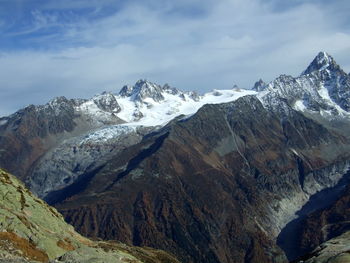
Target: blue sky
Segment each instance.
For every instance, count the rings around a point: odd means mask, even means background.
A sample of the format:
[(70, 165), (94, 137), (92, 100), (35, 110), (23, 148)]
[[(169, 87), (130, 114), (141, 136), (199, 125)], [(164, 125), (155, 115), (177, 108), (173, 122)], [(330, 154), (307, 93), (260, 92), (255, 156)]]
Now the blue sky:
[(88, 97), (106, 90), (116, 92), (125, 84), (132, 84), (142, 77), (160, 84), (168, 83), (180, 89), (203, 92), (213, 89), (229, 89), (235, 84), (243, 88), (250, 88), (260, 77), (268, 83), (281, 74), (298, 75), (321, 50), (329, 52), (346, 71), (350, 72), (350, 2), (346, 0), (323, 1), (311, 0), (177, 0), (19, 0), (0, 0), (0, 97), (2, 102), (0, 106), (0, 116), (6, 115), (29, 104), (43, 104), (53, 97), (63, 95), (69, 98)]

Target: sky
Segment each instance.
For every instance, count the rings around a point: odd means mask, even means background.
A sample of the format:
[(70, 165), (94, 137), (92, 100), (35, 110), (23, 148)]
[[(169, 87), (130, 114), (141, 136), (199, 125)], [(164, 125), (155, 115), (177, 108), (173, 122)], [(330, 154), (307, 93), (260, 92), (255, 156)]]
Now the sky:
[(166, 83), (181, 90), (194, 90), (202, 93), (215, 89), (230, 89), (236, 84), (241, 88), (251, 88), (260, 77), (267, 83), (282, 74), (298, 76), (321, 50), (328, 52), (346, 72), (350, 72), (350, 1), (346, 0), (157, 0), (0, 0), (0, 116), (7, 115), (30, 104), (43, 104), (57, 96), (65, 96), (69, 98), (87, 98), (104, 91), (118, 92), (124, 84), (133, 84), (139, 79), (145, 79), (162, 85)]

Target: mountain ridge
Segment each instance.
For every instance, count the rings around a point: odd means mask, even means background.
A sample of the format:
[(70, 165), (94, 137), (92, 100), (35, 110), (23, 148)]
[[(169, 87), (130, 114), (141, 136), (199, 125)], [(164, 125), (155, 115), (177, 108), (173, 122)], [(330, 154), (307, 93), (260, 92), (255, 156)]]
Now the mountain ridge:
[[(301, 75), (297, 77), (282, 75), (267, 84), (260, 79), (252, 90), (216, 90), (198, 96), (172, 88), (168, 85), (160, 86), (142, 79), (133, 86), (123, 87), (119, 94), (104, 93), (87, 100), (70, 100), (59, 98), (39, 109), (47, 109), (53, 121), (52, 125), (41, 125), (46, 115), (32, 107), (30, 113), (0, 119), (4, 123), (0, 127), (0, 149), (8, 149), (9, 154), (0, 156), (0, 164), (8, 167), (14, 171), (21, 168), (22, 173), (17, 173), (39, 196), (51, 201), (80, 232), (90, 236), (121, 240), (130, 244), (147, 245), (165, 249), (179, 256), (185, 262), (210, 262), (231, 263), (233, 258), (237, 258), (237, 262), (287, 262), (282, 252), (276, 245), (276, 238), (283, 227), (295, 217), (294, 213), (303, 206), (314, 193), (333, 186), (341, 179), (349, 165), (349, 125), (350, 78), (327, 53), (321, 52)], [(126, 211), (127, 215), (120, 215), (115, 211)], [(81, 181), (85, 181), (84, 186), (75, 188)], [(186, 225), (194, 225), (194, 230), (188, 229)], [(30, 123), (37, 123), (32, 127), (27, 127)]]
[[(145, 117), (141, 106), (143, 103), (147, 107), (152, 107), (155, 103), (159, 103), (165, 100), (165, 94), (180, 96), (184, 101), (188, 100), (198, 102), (203, 99), (206, 95), (211, 94), (217, 97), (217, 103), (227, 102), (227, 100), (220, 100), (220, 90), (214, 90), (205, 94), (201, 95), (188, 91), (184, 92), (176, 88), (171, 87), (167, 84), (161, 86), (143, 79), (139, 79), (133, 86), (123, 86), (117, 95), (110, 92), (104, 92), (95, 96), (90, 99), (74, 99), (68, 100), (64, 97), (57, 97), (44, 106), (33, 106), (36, 107), (46, 107), (50, 106), (58, 112), (62, 107), (62, 101), (69, 102), (74, 106), (82, 113), (93, 116), (95, 119), (109, 120), (108, 114), (114, 114), (126, 122), (137, 121)], [(317, 78), (322, 82), (326, 82), (335, 76), (340, 77), (348, 91), (350, 83), (348, 76), (340, 67), (330, 55), (325, 52), (320, 52), (299, 77), (295, 77), (283, 75), (268, 84), (264, 83), (261, 79), (255, 83), (255, 90), (260, 92), (267, 89), (270, 91), (278, 89), (278, 82), (287, 83), (293, 81), (305, 83), (299, 83), (304, 89), (313, 84), (306, 83), (305, 77), (314, 79)], [(349, 92), (336, 90), (334, 91), (329, 90), (331, 100), (335, 102), (344, 111), (349, 112)], [(131, 105), (120, 106), (117, 101), (127, 98), (136, 104), (132, 111), (121, 115), (117, 115), (123, 110), (132, 110), (125, 108)], [(322, 83), (313, 83), (319, 90)], [(4, 124), (8, 117), (2, 117), (0, 120)], [(283, 94), (281, 90), (279, 96), (283, 95), (287, 95), (291, 96), (296, 94)], [(302, 96), (313, 96), (315, 92), (311, 93)], [(215, 99), (204, 103), (215, 103)], [(324, 91), (319, 97), (324, 97)], [(170, 114), (173, 119), (176, 115)], [(339, 92), (345, 92), (345, 94), (339, 94)], [(192, 109), (192, 114), (196, 111)], [(173, 103), (179, 103), (174, 101)]]
[[(292, 122), (281, 125), (280, 118), (266, 110), (255, 96), (247, 96), (230, 103), (204, 106), (192, 117), (169, 126), (149, 141), (144, 141), (115, 156), (100, 172), (96, 173), (86, 189), (66, 201), (56, 205), (69, 221), (77, 225), (82, 233), (96, 235), (106, 238), (115, 233), (117, 239), (138, 244), (154, 244), (158, 247), (164, 247), (188, 263), (194, 258), (202, 262), (233, 262), (227, 259), (236, 257), (238, 262), (243, 262), (244, 249), (248, 249), (255, 234), (260, 236), (250, 260), (246, 262), (272, 262), (271, 253), (282, 262), (286, 262), (271, 239), (293, 216), (292, 206), (296, 209), (302, 203), (307, 201), (309, 196), (317, 190), (337, 182), (342, 176), (340, 170), (348, 167), (349, 163), (339, 163), (339, 169), (332, 165), (335, 159), (341, 162), (341, 156), (348, 160), (347, 152), (348, 146), (342, 146), (343, 137), (333, 134), (321, 126), (297, 113)], [(214, 233), (230, 233), (225, 224), (220, 228), (220, 219), (227, 223), (225, 217), (231, 218), (234, 228), (235, 236), (225, 236), (224, 241), (219, 241)], [(144, 150), (156, 145), (157, 138), (161, 138), (162, 145), (144, 159)], [(112, 212), (122, 207), (132, 215), (124, 219)], [(169, 207), (175, 212), (172, 223), (166, 223), (161, 219), (167, 216)], [(90, 233), (87, 218), (98, 213), (96, 221), (90, 221), (96, 231)], [(192, 232), (184, 226), (195, 220), (197, 227)], [(322, 140), (336, 143), (327, 150), (323, 145)], [(177, 240), (177, 235), (184, 235), (175, 248), (172, 240)], [(165, 230), (170, 225), (180, 225), (178, 230)], [(260, 250), (264, 245), (274, 249), (269, 252)], [(210, 240), (210, 251), (206, 253), (204, 247), (209, 246), (204, 240)], [(293, 138), (292, 134), (302, 133), (301, 140)], [(327, 179), (332, 169), (340, 172)], [(297, 164), (298, 160), (305, 170), (303, 174)], [(121, 193), (122, 189), (131, 201), (124, 202), (126, 197)], [(214, 226), (219, 227), (214, 231), (204, 230)], [(314, 154), (319, 150), (326, 155), (322, 158), (319, 154)], [(246, 219), (238, 218), (231, 213), (236, 213)], [(217, 247), (227, 247), (227, 250), (221, 251)], [(103, 201), (93, 200), (96, 195)], [(139, 211), (134, 207), (141, 202)], [(91, 204), (81, 209), (81, 204)], [(195, 219), (189, 213), (195, 211)], [(159, 209), (164, 206), (168, 207), (165, 211)], [(240, 224), (247, 226), (238, 230)], [(191, 236), (185, 236), (187, 231), (191, 232)], [(231, 200), (226, 194), (235, 196)], [(277, 197), (285, 200), (273, 201)], [(193, 242), (197, 242), (197, 248), (193, 247)], [(310, 127), (310, 134), (304, 129)], [(112, 181), (112, 187), (105, 187)], [(289, 176), (287, 186), (283, 186)], [(262, 195), (268, 202), (262, 201)], [(254, 252), (260, 257), (253, 257)], [(218, 200), (224, 203), (219, 206)], [(260, 158), (265, 155), (265, 161)], [(269, 191), (278, 193), (272, 195)], [(196, 241), (190, 238), (196, 237)]]

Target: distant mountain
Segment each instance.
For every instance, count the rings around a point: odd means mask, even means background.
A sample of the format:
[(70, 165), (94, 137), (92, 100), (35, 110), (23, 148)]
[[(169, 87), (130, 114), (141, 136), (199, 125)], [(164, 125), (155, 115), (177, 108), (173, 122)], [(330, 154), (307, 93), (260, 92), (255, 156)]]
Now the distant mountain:
[(332, 57), (324, 52), (320, 52), (314, 60), (300, 76), (296, 78), (286, 75), (282, 75), (262, 89), (265, 90), (259, 95), (268, 107), (278, 107), (278, 102), (280, 98), (285, 99), (294, 109), (312, 114), (319, 114), (323, 117), (333, 118), (339, 116), (344, 116), (349, 119), (350, 105), (350, 78), (336, 63)]
[(0, 169), (0, 262), (30, 262), (54, 262), (111, 262), (120, 263), (125, 262), (146, 263), (179, 263), (176, 259), (162, 251), (145, 248), (130, 247), (120, 243), (106, 242), (96, 242), (83, 237), (73, 230), (75, 229), (66, 223), (61, 214), (41, 200), (37, 198), (16, 179), (11, 175)]
[(282, 75), (270, 83), (258, 81), (250, 91), (237, 88), (230, 90), (216, 90), (200, 95), (179, 90), (168, 85), (161, 86), (142, 79), (133, 86), (124, 86), (119, 93), (102, 93), (87, 100), (58, 98), (43, 106), (31, 106), (0, 120), (0, 165), (15, 173), (38, 195), (57, 207), (79, 232), (92, 237), (121, 240), (125, 243), (160, 248), (175, 254), (184, 262), (230, 263), (235, 262), (288, 262), (285, 254), (276, 244), (279, 234), (316, 192), (333, 187), (345, 176), (350, 164), (350, 76), (343, 71), (330, 55), (321, 51), (303, 73), (297, 77)]
[(98, 168), (115, 153), (131, 145), (139, 142), (145, 134), (165, 124), (180, 115), (187, 115), (195, 113), (200, 107), (207, 103), (221, 103), (236, 99), (247, 94), (255, 94), (254, 91), (233, 90), (215, 91), (200, 96), (194, 92), (183, 92), (167, 85), (162, 86), (140, 79), (134, 86), (126, 86), (122, 88), (118, 95), (106, 92), (95, 96), (88, 100), (79, 99), (69, 100), (63, 97), (56, 98), (43, 106), (30, 106), (11, 115), (0, 119), (0, 148), (4, 149), (0, 156), (0, 165), (11, 171), (27, 183), (33, 191), (43, 198), (51, 191), (57, 190), (72, 184), (77, 180), (82, 180), (85, 175)]

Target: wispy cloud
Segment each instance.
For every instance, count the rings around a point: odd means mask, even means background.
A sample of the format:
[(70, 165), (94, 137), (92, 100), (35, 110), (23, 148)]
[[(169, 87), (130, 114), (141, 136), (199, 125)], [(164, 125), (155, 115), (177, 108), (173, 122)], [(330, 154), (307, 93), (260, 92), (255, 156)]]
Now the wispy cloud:
[(295, 75), (302, 71), (320, 50), (328, 51), (348, 72), (350, 68), (350, 34), (347, 24), (349, 6), (346, 1), (302, 1), (252, 0), (213, 0), (172, 1), (142, 0), (119, 1), (115, 0), (83, 1), (43, 1), (39, 4), (33, 4), (38, 1), (27, 1), (32, 4), (23, 5), (23, 1), (16, 0), (22, 3), (15, 8), (22, 20), (11, 19), (12, 24), (0, 47), (0, 96), (9, 102), (0, 106), (0, 115), (16, 109), (30, 103), (43, 103), (54, 96), (63, 95), (70, 97), (84, 97), (106, 90), (118, 91), (123, 84), (135, 82), (139, 78), (145, 78), (162, 83), (168, 82), (182, 89), (194, 89), (202, 92), (214, 88), (230, 88), (235, 83), (244, 88), (251, 87), (259, 77), (269, 81), (283, 73)]

